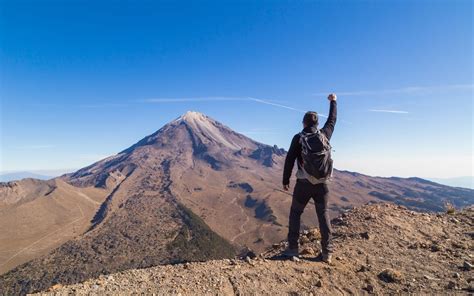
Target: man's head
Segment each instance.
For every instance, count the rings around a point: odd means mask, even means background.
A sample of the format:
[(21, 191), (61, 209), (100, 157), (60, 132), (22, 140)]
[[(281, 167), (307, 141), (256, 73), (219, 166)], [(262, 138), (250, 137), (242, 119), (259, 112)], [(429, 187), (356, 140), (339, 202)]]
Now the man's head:
[(318, 116), (316, 112), (312, 111), (309, 111), (304, 115), (303, 120), (303, 126), (304, 128), (309, 127), (317, 127), (318, 125)]

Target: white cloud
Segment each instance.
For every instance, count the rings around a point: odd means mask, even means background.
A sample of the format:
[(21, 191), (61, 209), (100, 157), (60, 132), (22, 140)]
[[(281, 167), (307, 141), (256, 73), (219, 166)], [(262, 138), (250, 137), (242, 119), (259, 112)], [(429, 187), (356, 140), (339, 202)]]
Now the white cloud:
[(80, 108), (92, 108), (90, 109), (99, 108), (104, 108), (121, 107), (125, 107), (129, 106), (127, 104), (109, 103), (99, 103), (97, 104), (82, 104), (77, 106)]
[[(455, 84), (453, 85), (429, 86), (418, 86), (406, 87), (394, 89), (366, 90), (355, 91), (335, 92), (338, 96), (352, 96), (373, 95), (396, 94), (406, 94), (425, 93), (429, 93), (442, 91), (453, 90), (474, 90), (474, 84)], [(326, 96), (329, 92), (320, 92), (318, 93), (313, 93), (314, 96)]]
[(170, 103), (191, 102), (204, 102), (223, 101), (247, 101), (251, 100), (249, 98), (235, 97), (197, 97), (191, 98), (193, 97), (189, 98), (157, 98), (145, 99), (144, 102), (151, 103)]
[(54, 145), (44, 144), (44, 145), (42, 144), (38, 145), (31, 145), (17, 146), (13, 148), (24, 150), (29, 150), (46, 149), (52, 148), (56, 147)]

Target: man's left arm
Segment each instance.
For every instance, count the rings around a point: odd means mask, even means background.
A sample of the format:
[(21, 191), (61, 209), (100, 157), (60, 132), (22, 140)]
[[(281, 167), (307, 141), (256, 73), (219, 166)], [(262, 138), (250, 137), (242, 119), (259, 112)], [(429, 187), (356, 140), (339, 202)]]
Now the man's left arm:
[(283, 186), (284, 190), (288, 190), (289, 188), (290, 179), (294, 166), (294, 164), (299, 154), (301, 149), (299, 146), (299, 135), (295, 135), (292, 140), (289, 150), (287, 154), (284, 166), (283, 179)]

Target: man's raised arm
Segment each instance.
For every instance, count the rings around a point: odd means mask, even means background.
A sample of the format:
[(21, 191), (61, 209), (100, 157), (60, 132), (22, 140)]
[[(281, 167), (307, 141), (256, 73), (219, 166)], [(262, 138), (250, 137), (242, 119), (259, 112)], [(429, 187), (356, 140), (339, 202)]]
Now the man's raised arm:
[(331, 94), (327, 97), (330, 102), (330, 109), (328, 118), (322, 130), (328, 139), (330, 139), (333, 133), (337, 118), (337, 104), (336, 99), (337, 101), (337, 97), (335, 94)]

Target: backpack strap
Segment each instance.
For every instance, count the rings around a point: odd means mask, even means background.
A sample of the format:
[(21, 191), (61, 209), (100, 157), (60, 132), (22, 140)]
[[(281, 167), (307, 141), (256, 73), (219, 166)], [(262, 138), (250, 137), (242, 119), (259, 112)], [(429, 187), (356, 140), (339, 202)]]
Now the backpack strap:
[[(306, 154), (307, 153), (309, 152), (318, 155), (323, 155), (329, 153), (333, 149), (324, 133), (321, 133), (320, 129), (315, 129), (317, 130), (313, 133), (307, 133), (303, 131), (299, 133), (300, 137), (300, 143), (302, 146), (302, 152)], [(321, 139), (323, 136), (328, 147), (328, 149), (320, 152), (315, 153), (311, 151), (311, 147), (308, 142), (309, 137), (310, 138), (317, 136)], [(322, 144), (324, 145), (324, 141)]]
[(309, 151), (311, 150), (308, 141), (308, 139), (311, 134), (306, 133), (304, 132), (300, 132), (300, 137), (299, 141), (302, 147), (302, 151), (305, 155)]

